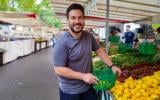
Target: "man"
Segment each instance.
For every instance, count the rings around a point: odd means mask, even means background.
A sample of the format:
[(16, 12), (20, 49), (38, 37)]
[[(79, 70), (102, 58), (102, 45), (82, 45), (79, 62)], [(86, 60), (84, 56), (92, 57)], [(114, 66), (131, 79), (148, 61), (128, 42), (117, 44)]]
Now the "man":
[(126, 32), (124, 33), (125, 43), (130, 45), (131, 47), (133, 45), (135, 34), (129, 29), (131, 28), (130, 25), (127, 25), (126, 28)]
[(116, 33), (119, 33), (115, 30), (112, 30), (110, 33), (109, 39), (108, 39), (111, 44), (115, 44), (119, 43), (120, 39), (120, 36)]
[(93, 74), (92, 76), (92, 51), (95, 51), (100, 58), (109, 66), (111, 67), (114, 72), (118, 72), (119, 74), (121, 73), (120, 69), (115, 66), (114, 65), (108, 57), (105, 52), (102, 48), (100, 48), (92, 34), (88, 33), (90, 32), (84, 31), (82, 30), (84, 26), (85, 22), (84, 21), (84, 8), (79, 4), (74, 4), (76, 3), (72, 4), (67, 8), (66, 13), (67, 18), (69, 27), (69, 32), (62, 33), (57, 42), (55, 45), (53, 57), (54, 65), (54, 70), (58, 77), (60, 96), (60, 100), (97, 100), (96, 91), (92, 88), (92, 84), (96, 84), (98, 80)]

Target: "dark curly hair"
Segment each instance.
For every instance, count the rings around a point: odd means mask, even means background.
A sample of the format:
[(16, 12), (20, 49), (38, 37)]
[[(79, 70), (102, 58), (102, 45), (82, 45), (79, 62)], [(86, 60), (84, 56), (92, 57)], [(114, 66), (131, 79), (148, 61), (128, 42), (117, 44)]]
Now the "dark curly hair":
[(69, 12), (72, 10), (78, 10), (82, 11), (83, 15), (84, 18), (84, 7), (80, 4), (74, 3), (72, 4), (67, 8), (66, 13), (67, 19), (69, 19)]

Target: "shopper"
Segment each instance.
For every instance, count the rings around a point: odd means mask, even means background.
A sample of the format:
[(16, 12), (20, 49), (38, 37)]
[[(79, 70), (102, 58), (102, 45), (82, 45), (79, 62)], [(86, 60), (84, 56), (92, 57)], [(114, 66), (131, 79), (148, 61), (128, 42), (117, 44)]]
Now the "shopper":
[(156, 46), (157, 44), (157, 49), (160, 50), (160, 27), (158, 27), (157, 30), (157, 34), (155, 38)]
[(125, 43), (130, 45), (131, 47), (133, 45), (135, 34), (129, 29), (131, 28), (130, 25), (127, 25), (126, 28), (126, 32), (124, 34)]
[(109, 39), (108, 39), (111, 44), (118, 44), (120, 41), (120, 36), (119, 36), (117, 31), (116, 30), (112, 30), (110, 33)]
[(92, 88), (92, 84), (96, 84), (98, 80), (92, 73), (92, 51), (95, 51), (100, 58), (115, 72), (116, 72), (120, 75), (121, 74), (121, 70), (113, 64), (105, 52), (102, 48), (100, 48), (92, 34), (86, 31), (82, 31), (85, 24), (84, 15), (84, 8), (79, 4), (74, 3), (69, 6), (66, 11), (66, 14), (69, 27), (69, 32), (66, 32), (62, 34), (61, 35), (58, 39), (55, 45), (53, 56), (54, 68), (54, 70), (58, 77), (59, 88), (60, 94), (60, 100), (97, 100), (96, 91)]

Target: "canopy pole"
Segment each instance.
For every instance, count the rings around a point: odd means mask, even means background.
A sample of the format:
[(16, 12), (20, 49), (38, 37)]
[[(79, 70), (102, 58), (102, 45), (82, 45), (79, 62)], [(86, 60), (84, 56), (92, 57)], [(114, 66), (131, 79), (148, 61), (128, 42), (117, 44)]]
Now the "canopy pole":
[(109, 0), (106, 0), (106, 20), (107, 18), (105, 25), (105, 39), (106, 37), (105, 42), (105, 48), (107, 55), (108, 53), (108, 44), (109, 30)]

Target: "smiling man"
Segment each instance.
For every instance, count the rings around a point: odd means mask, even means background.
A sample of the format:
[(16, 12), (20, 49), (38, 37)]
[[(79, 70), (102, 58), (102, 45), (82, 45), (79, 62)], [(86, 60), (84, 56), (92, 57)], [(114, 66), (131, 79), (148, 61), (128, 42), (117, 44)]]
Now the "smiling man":
[(62, 34), (61, 35), (58, 39), (55, 45), (53, 56), (54, 70), (58, 77), (59, 88), (60, 94), (60, 100), (97, 100), (97, 96), (95, 91), (92, 86), (92, 84), (96, 84), (98, 80), (93, 74), (92, 76), (92, 51), (95, 51), (97, 55), (101, 58), (103, 62), (109, 66), (114, 72), (118, 72), (119, 76), (121, 72), (121, 70), (113, 64), (105, 52), (97, 43), (95, 39), (92, 34), (86, 31), (82, 31), (85, 24), (84, 17), (84, 7), (79, 4), (74, 3), (69, 6), (66, 11), (67, 20), (68, 20), (69, 31)]

